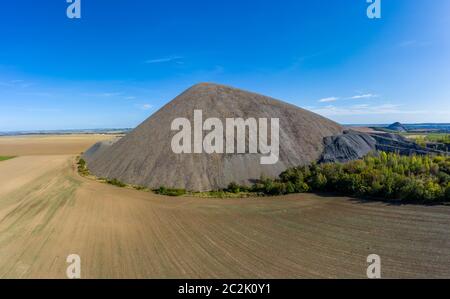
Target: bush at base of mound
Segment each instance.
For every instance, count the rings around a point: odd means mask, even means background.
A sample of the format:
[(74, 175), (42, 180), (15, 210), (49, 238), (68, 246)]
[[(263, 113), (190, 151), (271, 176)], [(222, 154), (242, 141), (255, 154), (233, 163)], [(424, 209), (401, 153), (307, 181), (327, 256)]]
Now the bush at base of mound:
[(182, 196), (187, 194), (186, 190), (182, 189), (172, 189), (164, 187), (160, 187), (159, 189), (153, 190), (156, 194), (170, 196), (176, 197), (177, 196)]
[(106, 183), (112, 185), (123, 188), (123, 187), (127, 187), (127, 184), (124, 183), (120, 181), (115, 178), (111, 179), (106, 179)]
[(90, 174), (90, 173), (87, 167), (86, 161), (84, 159), (80, 158), (77, 163), (77, 165), (78, 171), (81, 176), (89, 176)]
[(391, 201), (412, 202), (419, 202), (429, 204), (435, 203), (450, 202), (450, 156), (401, 156), (397, 154), (382, 152), (378, 155), (370, 155), (361, 160), (344, 163), (311, 164), (310, 166), (291, 168), (282, 173), (278, 179), (262, 179), (249, 188), (230, 184), (228, 192), (242, 192), (242, 190), (269, 195), (281, 195), (294, 193), (315, 192), (331, 192), (345, 195), (379, 199)]

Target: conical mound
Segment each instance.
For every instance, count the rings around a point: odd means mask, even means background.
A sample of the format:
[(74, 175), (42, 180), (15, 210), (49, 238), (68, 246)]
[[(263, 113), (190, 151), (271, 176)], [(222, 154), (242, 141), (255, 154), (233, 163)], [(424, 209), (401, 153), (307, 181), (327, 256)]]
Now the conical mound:
[[(126, 183), (154, 188), (164, 187), (173, 188), (180, 188), (197, 191), (214, 190), (227, 187), (229, 183), (248, 184), (262, 176), (277, 177), (281, 172), (290, 167), (308, 164), (319, 159), (324, 147), (323, 141), (324, 137), (341, 134), (343, 130), (341, 126), (334, 122), (318, 115), (289, 104), (264, 96), (225, 86), (213, 84), (198, 84), (187, 90), (157, 112), (130, 133), (112, 145), (104, 147), (97, 145), (99, 152), (91, 151), (89, 155), (85, 155), (90, 171), (97, 177), (114, 178)], [(209, 118), (218, 118), (224, 122), (228, 118), (257, 119), (264, 118), (268, 119), (269, 140), (270, 144), (270, 119), (279, 119), (279, 161), (272, 165), (261, 165), (262, 154), (224, 154), (188, 153), (175, 154), (171, 148), (172, 139), (178, 131), (171, 130), (171, 123), (178, 118), (186, 118), (194, 125), (194, 110), (202, 110), (203, 121)], [(202, 136), (208, 135), (208, 130)]]

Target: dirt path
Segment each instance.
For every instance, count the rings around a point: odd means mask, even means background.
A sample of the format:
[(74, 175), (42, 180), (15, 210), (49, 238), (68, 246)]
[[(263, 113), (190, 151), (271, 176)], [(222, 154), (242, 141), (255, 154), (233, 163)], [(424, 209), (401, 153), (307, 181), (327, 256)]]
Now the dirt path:
[(73, 169), (73, 158), (69, 156), (41, 156), (37, 157), (21, 157), (0, 163), (0, 277), (17, 278), (64, 278), (67, 265), (64, 259), (73, 252), (81, 256), (83, 278), (266, 278), (365, 277), (368, 254), (376, 253), (382, 257), (382, 276), (387, 277), (450, 277), (450, 207), (390, 206), (378, 203), (360, 203), (344, 198), (326, 198), (313, 195), (300, 195), (266, 199), (224, 200), (216, 199), (168, 198), (132, 190), (117, 188), (78, 177)]

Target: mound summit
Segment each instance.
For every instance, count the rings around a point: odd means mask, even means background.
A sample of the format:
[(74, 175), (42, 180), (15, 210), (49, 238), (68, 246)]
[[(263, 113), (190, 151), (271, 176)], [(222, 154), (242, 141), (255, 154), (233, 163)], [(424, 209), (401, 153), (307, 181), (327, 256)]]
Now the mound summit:
[(404, 125), (399, 122), (395, 122), (397, 123), (393, 123), (386, 128), (392, 131), (399, 132), (407, 132), (408, 130)]
[[(115, 178), (126, 183), (154, 188), (162, 186), (198, 191), (214, 190), (227, 187), (229, 183), (249, 184), (263, 176), (274, 178), (289, 167), (309, 164), (320, 159), (324, 148), (323, 138), (343, 133), (343, 128), (334, 122), (311, 112), (269, 97), (217, 84), (202, 83), (191, 87), (162, 108), (127, 135), (116, 142), (97, 144), (83, 155), (91, 172), (98, 177)], [(175, 154), (171, 148), (171, 141), (176, 132), (171, 130), (171, 123), (177, 118), (186, 118), (193, 122), (194, 110), (201, 110), (204, 118), (217, 118), (223, 120), (227, 118), (257, 119), (262, 118), (279, 118), (279, 136), (280, 150), (278, 163), (272, 165), (261, 165), (260, 160), (261, 154)]]

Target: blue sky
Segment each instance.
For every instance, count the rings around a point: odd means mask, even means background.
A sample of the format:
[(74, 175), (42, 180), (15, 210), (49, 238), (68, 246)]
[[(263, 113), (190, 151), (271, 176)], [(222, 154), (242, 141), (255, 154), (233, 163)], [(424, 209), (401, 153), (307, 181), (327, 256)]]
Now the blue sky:
[(366, 15), (366, 0), (289, 0), (279, 1), (257, 0), (166, 0), (162, 1), (140, 0), (81, 0), (82, 19), (78, 20), (66, 18), (66, 0), (22, 0), (18, 1), (1, 1), (0, 7), (0, 131), (40, 129), (68, 129), (134, 127), (185, 89), (198, 82), (215, 82), (230, 85), (275, 97), (319, 113), (341, 123), (450, 122), (450, 0), (382, 0), (382, 19), (370, 20)]

